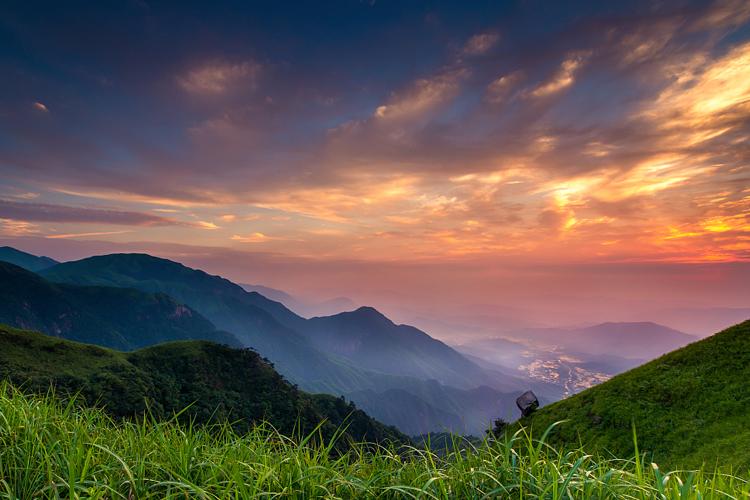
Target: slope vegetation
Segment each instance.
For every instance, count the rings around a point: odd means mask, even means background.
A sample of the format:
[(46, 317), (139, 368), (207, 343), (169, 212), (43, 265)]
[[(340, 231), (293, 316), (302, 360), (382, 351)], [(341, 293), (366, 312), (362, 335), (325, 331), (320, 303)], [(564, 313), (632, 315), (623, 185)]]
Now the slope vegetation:
[(324, 395), (311, 395), (300, 391), (286, 381), (254, 351), (234, 349), (205, 341), (172, 342), (127, 353), (50, 337), (35, 332), (18, 330), (2, 325), (0, 329), (0, 379), (6, 379), (28, 391), (39, 392), (54, 386), (59, 393), (79, 393), (86, 403), (103, 407), (115, 417), (128, 417), (140, 415), (147, 411), (159, 419), (168, 418), (179, 412), (181, 420), (202, 423), (229, 421), (238, 432), (247, 432), (256, 422), (265, 421), (284, 434), (293, 435), (297, 430), (307, 434), (323, 421), (323, 434), (329, 437), (346, 421), (348, 435), (353, 439), (378, 442), (388, 440), (404, 441), (405, 437), (397, 431), (374, 420), (342, 399)]
[(543, 408), (530, 418), (520, 421), (538, 433), (554, 422), (567, 420), (552, 432), (550, 439), (558, 443), (582, 443), (586, 449), (606, 450), (620, 457), (631, 456), (634, 450), (631, 427), (635, 425), (640, 450), (648, 453), (656, 463), (676, 467), (694, 467), (703, 464), (714, 465), (719, 458), (724, 464), (744, 468), (750, 465), (750, 321), (746, 321), (703, 340), (689, 345), (569, 398)]

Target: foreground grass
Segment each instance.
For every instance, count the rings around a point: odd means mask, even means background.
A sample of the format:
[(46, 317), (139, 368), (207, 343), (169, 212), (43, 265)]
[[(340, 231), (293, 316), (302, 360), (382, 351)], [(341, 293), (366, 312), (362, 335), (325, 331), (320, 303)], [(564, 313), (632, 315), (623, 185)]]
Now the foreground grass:
[(356, 446), (343, 456), (330, 452), (332, 445), (305, 438), (293, 442), (270, 429), (258, 428), (240, 437), (227, 426), (191, 428), (172, 422), (116, 422), (99, 410), (63, 403), (51, 396), (39, 397), (26, 396), (6, 384), (0, 384), (0, 498), (113, 498), (134, 499), (157, 498), (263, 498), (287, 497), (370, 498), (693, 498), (750, 498), (750, 487), (745, 479), (717, 472), (675, 472), (668, 474), (638, 460), (612, 460), (593, 457), (579, 450), (561, 453), (521, 433), (502, 441), (486, 441), (476, 447), (442, 456), (427, 450), (414, 449), (402, 450)]

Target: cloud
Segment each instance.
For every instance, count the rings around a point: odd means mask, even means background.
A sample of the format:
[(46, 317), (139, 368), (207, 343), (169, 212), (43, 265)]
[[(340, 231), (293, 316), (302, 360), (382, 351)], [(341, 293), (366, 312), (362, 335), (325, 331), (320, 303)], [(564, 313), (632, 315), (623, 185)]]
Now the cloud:
[(462, 53), (466, 55), (480, 55), (487, 52), (496, 45), (500, 38), (500, 36), (496, 33), (480, 33), (482, 34), (477, 34), (469, 38), (462, 49)]
[(185, 90), (191, 93), (202, 94), (220, 94), (232, 88), (243, 86), (254, 90), (262, 69), (261, 65), (253, 61), (246, 61), (238, 63), (215, 62), (192, 70), (177, 79), (179, 85)]
[(491, 82), (487, 87), (485, 97), (487, 101), (496, 104), (504, 102), (509, 96), (512, 91), (523, 78), (523, 72), (519, 70), (500, 77)]
[(4, 218), (0, 217), (0, 235), (15, 237), (31, 235), (38, 233), (38, 226), (27, 221)]
[(377, 107), (374, 114), (375, 118), (383, 120), (398, 120), (418, 117), (444, 103), (458, 93), (460, 82), (470, 74), (466, 68), (448, 70), (430, 78), (417, 79), (409, 88), (402, 92), (392, 94), (389, 100), (384, 104)]
[(195, 225), (200, 228), (208, 230), (215, 230), (220, 228), (220, 226), (216, 225), (216, 224), (209, 221), (198, 221)]
[(82, 237), (86, 237), (101, 236), (110, 235), (125, 234), (131, 232), (126, 230), (127, 231), (109, 231), (97, 232), (75, 233), (53, 234), (46, 235), (45, 238), (50, 239), (73, 239)]
[(81, 223), (149, 226), (185, 225), (186, 224), (175, 220), (146, 213), (108, 209), (70, 206), (39, 203), (26, 203), (0, 199), (0, 217), (7, 219), (42, 222)]
[(695, 30), (701, 30), (740, 26), (750, 19), (750, 4), (745, 0), (720, 0), (715, 2), (707, 8), (705, 14), (698, 17), (698, 19), (692, 24), (691, 28)]
[(541, 84), (527, 94), (537, 98), (546, 97), (555, 94), (569, 87), (574, 83), (576, 74), (585, 63), (591, 52), (584, 51), (571, 54), (564, 59), (558, 70), (549, 81)]
[(255, 232), (248, 235), (243, 236), (234, 234), (230, 239), (241, 243), (260, 243), (268, 241), (272, 239), (272, 238), (260, 232)]

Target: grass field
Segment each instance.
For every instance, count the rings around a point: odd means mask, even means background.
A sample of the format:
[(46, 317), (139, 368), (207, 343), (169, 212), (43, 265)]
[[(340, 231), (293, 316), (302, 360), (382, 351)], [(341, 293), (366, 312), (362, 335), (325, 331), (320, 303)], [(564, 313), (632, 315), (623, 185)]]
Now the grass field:
[(228, 426), (190, 427), (172, 421), (159, 423), (146, 419), (139, 422), (113, 420), (102, 411), (62, 402), (53, 396), (28, 396), (4, 382), (0, 387), (0, 498), (111, 498), (134, 499), (161, 498), (545, 498), (689, 498), (702, 499), (749, 498), (750, 488), (746, 479), (714, 471), (677, 472), (667, 473), (637, 459), (614, 460), (588, 455), (581, 451), (559, 452), (521, 432), (501, 441), (485, 441), (476, 446), (443, 455), (415, 448), (397, 450), (356, 445), (344, 455), (331, 453), (332, 443), (317, 442), (309, 436), (294, 440), (282, 436), (268, 428), (257, 428), (241, 437)]

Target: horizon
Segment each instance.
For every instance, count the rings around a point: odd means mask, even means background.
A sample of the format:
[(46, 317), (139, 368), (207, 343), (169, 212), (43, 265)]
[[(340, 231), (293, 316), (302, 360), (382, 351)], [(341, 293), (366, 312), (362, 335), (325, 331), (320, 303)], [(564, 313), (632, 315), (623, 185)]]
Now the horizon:
[(398, 322), (414, 324), (442, 340), (469, 338), (476, 333), (530, 326), (563, 326), (615, 321), (653, 321), (674, 327), (680, 309), (696, 316), (682, 322), (708, 335), (708, 317), (722, 317), (718, 309), (750, 309), (750, 24), (750, 4), (732, 1), (639, 3), (617, 5), (498, 2), (468, 10), (452, 4), (357, 2), (204, 5), (134, 2), (113, 6), (9, 3), (0, 8), (0, 67), (8, 77), (0, 82), (0, 244), (63, 261), (114, 252), (142, 252), (174, 260), (241, 283), (270, 286), (315, 303), (342, 296), (361, 306), (373, 306)]

